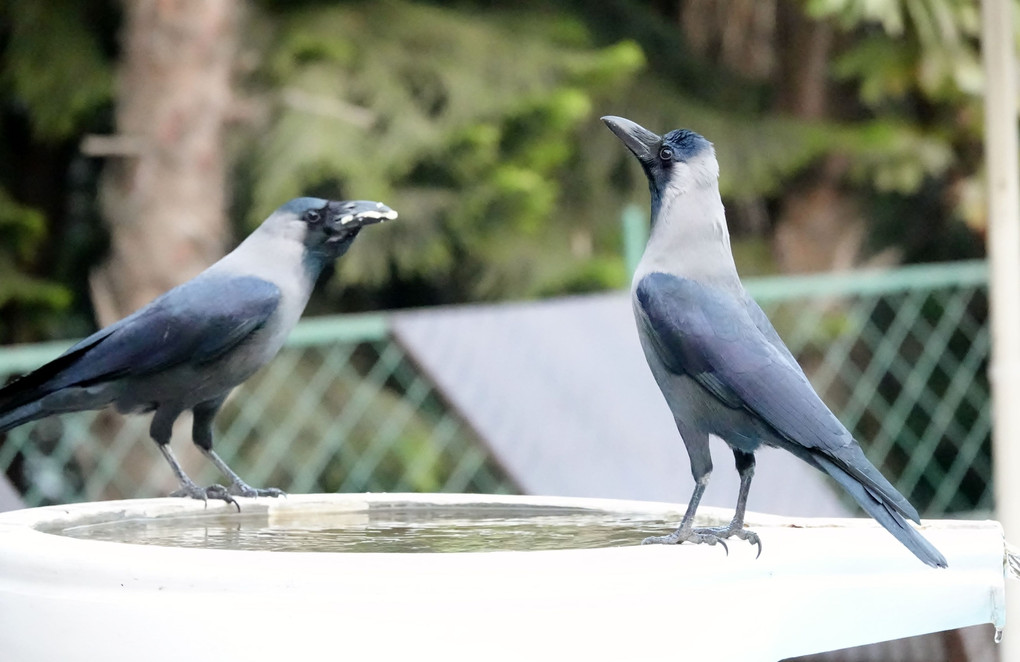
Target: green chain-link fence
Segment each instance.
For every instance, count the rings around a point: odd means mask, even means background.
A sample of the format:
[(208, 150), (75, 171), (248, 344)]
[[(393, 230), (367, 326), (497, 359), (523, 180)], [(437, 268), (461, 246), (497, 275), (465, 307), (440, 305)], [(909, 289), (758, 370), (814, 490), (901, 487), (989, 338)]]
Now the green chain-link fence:
[[(470, 430), (445, 406), (441, 397), (411, 364), (400, 346), (389, 339), (386, 315), (307, 319), (294, 330), (285, 348), (267, 367), (235, 391), (216, 420), (215, 447), (224, 460), (251, 484), (277, 486), (289, 492), (372, 491), (512, 492), (514, 487), (495, 466)], [(150, 416), (121, 417), (110, 412), (88, 412), (35, 422), (10, 431), (0, 447), (0, 466), (22, 490), (27, 505), (58, 502), (160, 495), (173, 488), (168, 469), (147, 435)], [(0, 382), (56, 356), (69, 342), (0, 349)], [(199, 483), (222, 481), (210, 464), (193, 457), (188, 470)], [(188, 420), (181, 420), (172, 445), (189, 465)]]
[[(988, 358), (987, 275), (984, 263), (959, 263), (874, 273), (759, 279), (747, 283), (829, 404), (861, 440), (870, 456), (910, 499), (929, 516), (992, 508), (989, 392), (985, 372)], [(236, 391), (217, 421), (216, 447), (227, 462), (253, 485), (273, 485), (292, 492), (337, 491), (514, 491), (513, 483), (504, 476), (475, 437), (389, 335), (388, 315), (307, 319), (293, 333), (285, 350), (265, 369)], [(84, 413), (25, 425), (0, 439), (0, 468), (22, 489), (27, 504), (157, 495), (174, 488), (168, 471), (147, 437), (148, 416), (123, 418), (111, 413)], [(33, 368), (64, 350), (67, 342), (0, 349), (0, 382)], [(192, 475), (201, 483), (221, 479), (201, 461)], [(178, 450), (189, 448), (185, 426), (173, 443)]]
[(858, 438), (873, 461), (920, 510), (929, 516), (968, 511), (991, 511), (993, 504), (990, 434), (991, 428), (989, 390), (986, 373), (990, 342), (987, 324), (987, 267), (983, 262), (914, 266), (891, 271), (792, 278), (759, 279), (748, 288), (765, 309), (823, 397)]

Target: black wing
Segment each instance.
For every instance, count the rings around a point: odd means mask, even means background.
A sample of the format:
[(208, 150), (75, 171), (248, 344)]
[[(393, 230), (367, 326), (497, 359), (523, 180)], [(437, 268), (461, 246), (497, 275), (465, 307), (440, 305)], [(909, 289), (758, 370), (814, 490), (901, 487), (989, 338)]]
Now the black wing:
[(197, 278), (173, 289), (131, 315), (77, 343), (61, 356), (0, 390), (0, 411), (9, 410), (67, 386), (85, 386), (124, 377), (149, 375), (183, 363), (203, 364), (213, 361), (237, 345), (266, 322), (278, 306), (281, 291), (273, 283), (254, 277), (213, 276)]
[[(689, 376), (729, 407), (742, 409), (765, 422), (785, 441), (823, 455), (884, 499), (905, 516), (917, 520), (917, 512), (896, 489), (869, 463), (850, 433), (822, 401), (764, 316), (754, 315), (738, 296), (716, 291), (698, 282), (662, 273), (653, 273), (641, 279), (636, 292), (646, 327), (660, 357), (672, 372)], [(771, 338), (758, 327), (767, 323)]]

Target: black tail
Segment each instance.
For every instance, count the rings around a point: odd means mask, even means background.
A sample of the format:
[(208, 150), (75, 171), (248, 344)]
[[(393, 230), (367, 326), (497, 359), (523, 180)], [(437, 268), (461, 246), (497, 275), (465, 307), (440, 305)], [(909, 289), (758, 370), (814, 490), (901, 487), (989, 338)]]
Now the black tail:
[(19, 426), (25, 423), (51, 415), (54, 412), (44, 411), (39, 401), (35, 401), (27, 404), (9, 409), (5, 411), (0, 411), (0, 432), (4, 432)]
[(829, 475), (845, 489), (864, 510), (923, 562), (932, 567), (945, 568), (948, 564), (943, 555), (915, 529), (906, 521), (905, 516), (919, 522), (917, 512), (897, 490), (881, 474), (870, 462), (855, 442), (831, 454), (815, 449), (810, 449), (783, 439), (784, 443), (776, 444)]
[(40, 399), (47, 394), (44, 381), (38, 379), (35, 373), (29, 373), (0, 389), (0, 433), (23, 424), (44, 417), (48, 415), (40, 405)]
[[(810, 455), (815, 463), (844, 487), (860, 506), (923, 562), (932, 567), (947, 568), (947, 561), (941, 553), (915, 529), (911, 526), (899, 512), (900, 508), (898, 503), (892, 504), (883, 499), (883, 494), (889, 490), (883, 489), (881, 494), (865, 485), (822, 453)], [(901, 495), (893, 490), (898, 500), (906, 501)], [(876, 469), (868, 463), (869, 467), (877, 474)]]
[(0, 388), (0, 432), (12, 429), (22, 424), (64, 411), (99, 407), (70, 407), (58, 409), (46, 408), (41, 405), (41, 400), (45, 397), (75, 383), (75, 378), (81, 375), (72, 374), (75, 365), (86, 352), (108, 335), (109, 327), (78, 343), (60, 356), (37, 369), (16, 379), (10, 383)]

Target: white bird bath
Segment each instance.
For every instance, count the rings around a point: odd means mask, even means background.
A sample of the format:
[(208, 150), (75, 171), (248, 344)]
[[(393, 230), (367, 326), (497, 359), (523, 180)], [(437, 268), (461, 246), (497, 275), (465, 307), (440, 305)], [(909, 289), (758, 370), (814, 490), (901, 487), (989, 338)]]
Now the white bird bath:
[[(761, 536), (764, 548), (759, 560), (752, 546), (734, 539), (728, 556), (719, 546), (639, 546), (644, 535), (669, 531), (679, 519), (683, 506), (646, 502), (568, 498), (427, 494), (330, 494), (241, 501), (241, 515), (225, 504), (166, 499), (87, 503), (0, 513), (0, 658), (7, 660), (125, 660), (239, 659), (280, 660), (325, 659), (632, 659), (653, 654), (692, 659), (766, 661), (984, 623), (1004, 627), (1004, 543), (997, 522), (927, 522), (923, 533), (948, 557), (949, 570), (927, 568), (871, 520), (792, 520), (752, 514), (747, 519)], [(704, 508), (706, 518), (727, 521), (730, 513)]]

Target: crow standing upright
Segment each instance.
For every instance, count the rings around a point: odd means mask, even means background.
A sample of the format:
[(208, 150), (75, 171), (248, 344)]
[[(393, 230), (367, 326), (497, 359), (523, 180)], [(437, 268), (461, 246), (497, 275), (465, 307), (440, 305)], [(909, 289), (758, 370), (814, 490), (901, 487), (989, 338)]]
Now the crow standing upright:
[[(332, 201), (308, 197), (295, 199), (278, 208), (237, 248), (190, 281), (168, 291), (134, 313), (79, 342), (56, 359), (0, 389), (0, 432), (55, 414), (115, 406), (121, 413), (154, 412), (149, 431), (181, 485), (172, 495), (203, 499), (213, 498), (236, 504), (232, 496), (279, 496), (283, 492), (275, 488), (256, 489), (243, 482), (212, 449), (212, 421), (230, 391), (274, 357), (303, 312), (316, 280), (325, 266), (345, 254), (363, 226), (395, 218), (398, 214), (381, 203), (366, 201)], [(202, 488), (186, 475), (169, 446), (173, 423), (184, 410), (193, 411), (193, 441), (232, 483)]]
[[(764, 314), (742, 287), (734, 264), (718, 182), (718, 166), (711, 143), (690, 130), (674, 130), (660, 137), (629, 120), (608, 116), (601, 119), (638, 159), (647, 177), (651, 194), (651, 233), (632, 282), (632, 302), (641, 343), (651, 371), (670, 408), (689, 455), (696, 486), (679, 527), (670, 535), (647, 538), (644, 543), (716, 543), (733, 536), (761, 546), (758, 535), (744, 527), (744, 514), (755, 464), (754, 453), (761, 445), (782, 448), (831, 476), (874, 518), (924, 563), (938, 568), (948, 565), (942, 554), (905, 521), (919, 522), (918, 513), (867, 459), (856, 441), (816, 394), (802, 370)], [(712, 471), (709, 435), (720, 437), (733, 449), (740, 486), (733, 520), (725, 527), (695, 528), (692, 521)]]

